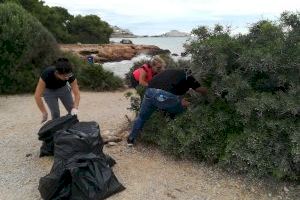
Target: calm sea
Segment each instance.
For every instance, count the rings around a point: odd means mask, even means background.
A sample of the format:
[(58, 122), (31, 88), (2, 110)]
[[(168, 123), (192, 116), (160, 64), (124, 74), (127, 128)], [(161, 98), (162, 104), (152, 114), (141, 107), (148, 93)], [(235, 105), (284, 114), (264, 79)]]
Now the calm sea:
[[(119, 43), (122, 39), (127, 39), (131, 40), (134, 44), (155, 45), (162, 49), (167, 49), (171, 51), (171, 53), (175, 53), (179, 55), (183, 52), (184, 52), (184, 48), (183, 45), (190, 39), (187, 37), (145, 37), (141, 38), (112, 38), (109, 40), (115, 42)], [(112, 62), (104, 63), (103, 66), (104, 68), (113, 72), (117, 75), (123, 78), (124, 76), (129, 70), (133, 64), (135, 62), (141, 59), (149, 59), (151, 58), (145, 55), (140, 55), (130, 60), (126, 60), (119, 62)], [(175, 59), (179, 57), (174, 57)]]

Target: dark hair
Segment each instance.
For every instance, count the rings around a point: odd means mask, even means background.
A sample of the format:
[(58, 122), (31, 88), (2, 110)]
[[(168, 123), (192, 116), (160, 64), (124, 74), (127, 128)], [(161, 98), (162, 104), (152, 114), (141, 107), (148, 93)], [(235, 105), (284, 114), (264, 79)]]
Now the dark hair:
[(53, 64), (60, 75), (61, 74), (65, 74), (72, 73), (72, 65), (67, 58), (58, 58)]

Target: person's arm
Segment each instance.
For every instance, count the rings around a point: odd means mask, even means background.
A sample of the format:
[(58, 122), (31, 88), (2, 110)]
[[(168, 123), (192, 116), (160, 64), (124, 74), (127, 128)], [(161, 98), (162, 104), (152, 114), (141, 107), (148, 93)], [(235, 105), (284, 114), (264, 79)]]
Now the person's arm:
[[(192, 89), (198, 93), (203, 94), (201, 95), (206, 95), (207, 93), (207, 88), (203, 87), (201, 87), (199, 82), (195, 80), (195, 78), (191, 76), (189, 76), (187, 80), (187, 84), (191, 87), (189, 88)], [(181, 102), (181, 104), (185, 107), (189, 106), (190, 104), (190, 103), (187, 99), (183, 98)]]
[(47, 119), (48, 114), (46, 110), (45, 106), (42, 100), (42, 95), (46, 87), (46, 85), (44, 81), (40, 78), (37, 85), (34, 96), (35, 98), (36, 103), (40, 111), (42, 112), (43, 116), (42, 122), (46, 121)]
[(140, 70), (139, 83), (140, 85), (145, 86), (147, 87), (148, 85), (148, 83), (146, 79), (147, 74), (146, 74), (145, 70), (141, 69), (143, 70)]
[(199, 87), (195, 89), (195, 91), (203, 95), (206, 95), (208, 91), (207, 88), (203, 87)]
[(191, 104), (190, 103), (186, 98), (182, 98), (181, 100), (181, 104), (183, 107), (187, 107)]
[(80, 100), (80, 94), (79, 87), (77, 81), (77, 79), (76, 79), (70, 84), (71, 86), (71, 88), (74, 95), (74, 103), (73, 108), (78, 109)]

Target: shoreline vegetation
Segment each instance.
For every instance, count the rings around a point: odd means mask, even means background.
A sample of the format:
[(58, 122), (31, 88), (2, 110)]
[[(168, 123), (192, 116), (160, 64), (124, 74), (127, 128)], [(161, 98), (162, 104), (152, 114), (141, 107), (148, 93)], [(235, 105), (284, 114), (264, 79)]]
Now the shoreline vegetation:
[[(191, 56), (191, 60), (174, 63), (169, 66), (182, 68), (186, 67), (190, 69), (194, 77), (204, 86), (208, 88), (209, 93), (205, 96), (199, 96), (192, 94), (185, 96), (192, 102), (192, 106), (184, 113), (172, 120), (160, 112), (156, 112), (144, 126), (141, 139), (145, 142), (157, 145), (162, 151), (180, 158), (190, 158), (200, 161), (219, 165), (225, 170), (232, 172), (245, 174), (256, 177), (271, 177), (275, 179), (290, 181), (296, 183), (300, 181), (300, 136), (299, 132), (300, 120), (300, 81), (299, 77), (300, 71), (299, 63), (300, 57), (300, 13), (284, 12), (278, 21), (261, 20), (249, 27), (249, 33), (242, 35), (232, 35), (230, 30), (218, 25), (211, 29), (202, 25), (193, 31), (195, 38), (190, 44), (188, 52)], [(143, 90), (138, 87), (137, 92), (140, 96), (132, 96), (131, 107), (133, 111), (138, 112), (140, 103), (138, 99), (143, 96)]]

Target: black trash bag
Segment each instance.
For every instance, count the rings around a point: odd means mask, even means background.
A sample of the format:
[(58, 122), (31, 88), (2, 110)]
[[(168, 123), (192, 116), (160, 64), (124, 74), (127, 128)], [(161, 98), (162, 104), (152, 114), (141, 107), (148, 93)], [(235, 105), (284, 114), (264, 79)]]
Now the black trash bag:
[(73, 125), (79, 122), (76, 115), (68, 115), (55, 119), (51, 120), (45, 123), (40, 129), (38, 133), (39, 138), (37, 139), (44, 141), (48, 139), (52, 139), (53, 137), (53, 133), (54, 133), (59, 130), (65, 130), (72, 126)]
[(42, 146), (40, 148), (40, 157), (47, 156), (53, 156), (54, 154), (54, 144), (53, 140), (49, 140), (47, 141), (43, 141)]
[(40, 192), (42, 199), (47, 200), (60, 200), (64, 199), (69, 200), (71, 196), (70, 190), (72, 179), (71, 175), (69, 171), (63, 167), (56, 169), (55, 173), (53, 172), (41, 178), (39, 182), (39, 186), (38, 188)]
[(111, 167), (113, 167), (116, 163), (116, 161), (110, 156), (106, 154), (104, 154), (102, 150), (103, 150), (104, 142), (101, 136), (100, 132), (100, 128), (98, 123), (94, 122), (80, 122), (75, 124), (70, 128), (70, 129), (78, 131), (85, 133), (88, 133), (90, 140), (95, 140), (95, 142), (89, 147), (93, 148), (92, 152), (101, 157), (105, 156), (106, 158), (107, 164)]
[(75, 162), (70, 164), (70, 167), (67, 167), (70, 172), (72, 176), (72, 187), (71, 185), (72, 194), (71, 199), (78, 200), (88, 199), (91, 200), (97, 200), (104, 199), (114, 194), (124, 190), (126, 188), (119, 183), (116, 177), (110, 167), (106, 164), (105, 160), (96, 157), (94, 158), (90, 158), (84, 157), (86, 158), (79, 159)]
[(116, 177), (113, 172), (110, 168), (106, 163), (104, 159), (97, 156), (93, 154), (90, 154), (84, 157), (76, 157), (62, 168), (62, 163), (56, 165), (56, 169), (52, 169), (52, 173), (40, 179), (39, 186), (39, 190), (43, 199), (48, 200), (58, 199), (83, 200), (99, 200), (104, 199), (116, 193), (123, 191), (125, 187), (119, 183)]
[(74, 124), (78, 122), (77, 116), (67, 115), (62, 117), (49, 121), (43, 125), (40, 129), (38, 133), (38, 139), (42, 141), (43, 141), (43, 143), (40, 149), (40, 157), (53, 155), (54, 150), (54, 146), (53, 139), (55, 133), (59, 130), (65, 130), (67, 129)]
[(54, 163), (52, 168), (50, 174), (40, 179), (39, 190), (43, 199), (47, 200), (58, 199), (82, 199), (100, 200), (121, 191), (125, 189), (123, 185), (119, 183), (110, 167), (116, 162), (111, 157), (106, 155), (102, 152), (103, 146), (103, 142), (100, 133), (99, 125), (95, 122), (80, 122), (66, 130), (58, 131), (54, 136), (55, 151), (54, 154)]
[(105, 157), (102, 150), (104, 144), (100, 135), (100, 129), (98, 123), (94, 122), (78, 122), (72, 126), (67, 130), (61, 130), (56, 133), (54, 137), (55, 149), (54, 155), (56, 159), (66, 161), (73, 158), (75, 156), (85, 155), (91, 153), (93, 153), (101, 157)]
[[(82, 137), (81, 133), (87, 133), (86, 137), (87, 141), (86, 140), (87, 144), (90, 140), (95, 142), (85, 145), (85, 146), (91, 148), (83, 150), (80, 146), (77, 146), (77, 144), (73, 144), (73, 146), (69, 148), (72, 149), (72, 152), (77, 152), (76, 148), (80, 149), (81, 153), (88, 152), (92, 152), (101, 157), (105, 157), (108, 165), (112, 168), (116, 163), (116, 162), (111, 156), (104, 154), (102, 150), (103, 150), (104, 142), (101, 136), (100, 132), (100, 128), (97, 122), (79, 122), (70, 127), (71, 128), (73, 133), (75, 132), (79, 133), (79, 137)], [(72, 133), (71, 135), (66, 135), (65, 142), (66, 140), (68, 144), (71, 141), (67, 138), (69, 137), (73, 137)], [(65, 155), (61, 158), (64, 159), (63, 157), (69, 158), (70, 155)], [(61, 157), (58, 154), (57, 158)], [(59, 141), (63, 140), (61, 137)], [(81, 132), (76, 132), (79, 131)], [(65, 148), (67, 147), (62, 147)]]
[(106, 154), (104, 154), (105, 156), (106, 162), (109, 167), (113, 167), (116, 163), (116, 161), (110, 156)]

